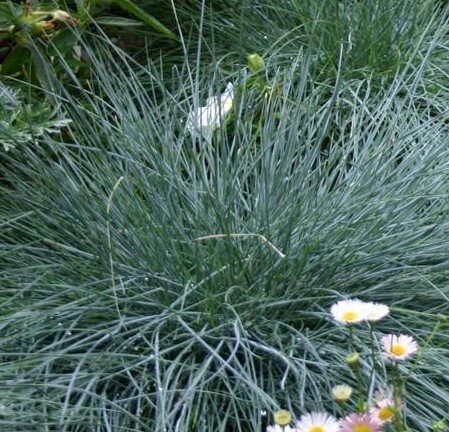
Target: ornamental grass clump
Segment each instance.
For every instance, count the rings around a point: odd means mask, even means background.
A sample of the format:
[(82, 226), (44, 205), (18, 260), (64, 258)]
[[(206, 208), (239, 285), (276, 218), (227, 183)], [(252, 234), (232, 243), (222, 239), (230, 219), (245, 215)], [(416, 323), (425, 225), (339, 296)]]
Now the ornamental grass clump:
[[(447, 92), (437, 101), (419, 85), (431, 54), (424, 56), (411, 82), (408, 74), (394, 76), (394, 84), (372, 94), (372, 81), (320, 80), (315, 57), (301, 51), (286, 67), (284, 57), (263, 52), (264, 69), (251, 73), (241, 65), (224, 68), (227, 57), (194, 68), (191, 62), (170, 68), (150, 59), (144, 69), (111, 45), (98, 44), (94, 50), (84, 47), (93, 75), (87, 90), (75, 79), (55, 97), (71, 121), (63, 131), (36, 136), (37, 141), (0, 154), (2, 169), (0, 188), (0, 298), (2, 302), (0, 382), (6, 384), (0, 396), (0, 426), (6, 430), (76, 432), (88, 431), (197, 432), (259, 432), (266, 427), (263, 413), (285, 407), (298, 414), (327, 411), (335, 419), (354, 411), (361, 393), (369, 403), (376, 388), (358, 388), (355, 373), (362, 375), (360, 382), (388, 386), (382, 367), (408, 369), (405, 403), (407, 422), (421, 432), (446, 415), (449, 396), (448, 333), (437, 329), (422, 362), (418, 353), (401, 362), (379, 361), (371, 379), (371, 331), (359, 330), (371, 325), (375, 342), (380, 334), (411, 335), (424, 346), (435, 316), (447, 313), (449, 250), (448, 188), (449, 170)], [(231, 107), (207, 141), (200, 131), (189, 132), (189, 112), (204, 107), (210, 95), (222, 96), (228, 82), (237, 85)], [(390, 304), (401, 324), (381, 317), (384, 309), (362, 306), (372, 323), (342, 312), (339, 319), (355, 323), (335, 326), (336, 319), (323, 319), (334, 300), (356, 295), (373, 302)], [(332, 387), (347, 383), (354, 391), (345, 404), (332, 401)], [(348, 349), (348, 331), (354, 331), (353, 350)], [(351, 354), (352, 369), (344, 361)]]

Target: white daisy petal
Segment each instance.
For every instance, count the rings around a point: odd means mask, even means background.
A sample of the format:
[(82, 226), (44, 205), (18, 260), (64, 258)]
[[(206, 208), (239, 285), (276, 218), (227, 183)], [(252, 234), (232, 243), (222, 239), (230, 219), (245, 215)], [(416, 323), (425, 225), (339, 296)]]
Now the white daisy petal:
[(344, 324), (355, 324), (365, 320), (367, 317), (369, 310), (367, 303), (357, 299), (353, 299), (349, 300), (344, 300), (336, 303), (332, 306), (330, 311), (334, 319), (337, 323)]
[(296, 426), (296, 432), (338, 432), (340, 428), (338, 420), (332, 416), (325, 412), (312, 412), (308, 414), (302, 415), (298, 422)]
[(376, 322), (380, 320), (389, 314), (389, 307), (386, 305), (378, 303), (369, 302), (367, 305), (368, 308), (367, 315), (366, 319), (371, 322)]

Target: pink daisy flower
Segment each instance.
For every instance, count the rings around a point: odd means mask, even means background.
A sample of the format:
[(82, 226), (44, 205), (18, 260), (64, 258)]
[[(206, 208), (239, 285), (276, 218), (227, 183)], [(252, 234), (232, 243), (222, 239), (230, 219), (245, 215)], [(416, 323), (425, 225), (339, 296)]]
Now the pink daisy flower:
[(384, 355), (391, 360), (395, 361), (400, 360), (404, 360), (408, 358), (414, 354), (418, 351), (418, 345), (416, 341), (411, 337), (406, 335), (397, 335), (389, 334), (391, 335), (386, 335), (381, 338), (381, 344), (384, 350)]
[(370, 408), (370, 415), (382, 424), (388, 423), (392, 422), (396, 414), (396, 408), (392, 402), (393, 401), (382, 401), (377, 406)]
[(398, 398), (395, 405), (393, 390), (390, 386), (388, 388), (376, 392), (374, 399), (375, 406), (370, 409), (370, 414), (373, 416), (383, 424), (392, 422), (396, 414), (398, 409), (402, 409), (402, 400)]
[(339, 432), (340, 428), (339, 421), (332, 416), (325, 412), (311, 412), (311, 413), (302, 415), (298, 422), (296, 426), (296, 432)]
[(341, 421), (340, 425), (341, 427), (340, 432), (381, 432), (382, 428), (382, 424), (372, 416), (369, 414), (362, 414), (354, 413), (347, 416)]

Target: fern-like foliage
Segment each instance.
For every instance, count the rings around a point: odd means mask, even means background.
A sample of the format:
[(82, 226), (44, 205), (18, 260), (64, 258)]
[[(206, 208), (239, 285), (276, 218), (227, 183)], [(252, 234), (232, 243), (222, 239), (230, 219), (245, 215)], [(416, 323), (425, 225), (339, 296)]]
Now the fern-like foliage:
[(20, 144), (35, 143), (46, 134), (50, 134), (57, 133), (71, 121), (62, 114), (59, 109), (52, 106), (49, 102), (45, 101), (26, 100), (20, 90), (14, 89), (0, 82), (0, 141), (5, 151), (15, 147)]

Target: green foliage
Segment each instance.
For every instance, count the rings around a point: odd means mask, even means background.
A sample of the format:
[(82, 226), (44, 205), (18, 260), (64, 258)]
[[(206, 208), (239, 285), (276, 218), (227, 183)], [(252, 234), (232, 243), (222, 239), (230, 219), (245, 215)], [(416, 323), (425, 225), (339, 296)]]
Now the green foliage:
[(31, 84), (38, 84), (48, 91), (53, 90), (55, 83), (55, 76), (58, 68), (51, 59), (56, 55), (66, 58), (68, 62), (72, 62), (73, 50), (78, 41), (79, 36), (74, 30), (67, 28), (77, 26), (78, 21), (65, 11), (57, 9), (34, 9), (29, 6), (20, 6), (9, 1), (0, 3), (0, 20), (2, 27), (0, 31), (5, 47), (4, 53), (0, 59), (0, 73), (5, 76), (10, 76), (24, 78)]
[[(0, 74), (5, 75), (25, 78), (28, 82), (39, 85), (49, 91), (54, 90), (55, 81), (53, 75), (63, 78), (60, 73), (60, 65), (54, 64), (54, 58), (62, 58), (65, 65), (73, 65), (72, 71), (77, 70), (80, 62), (79, 58), (74, 61), (76, 55), (75, 46), (80, 43), (80, 33), (75, 31), (75, 27), (80, 28), (81, 35), (91, 23), (129, 28), (144, 23), (157, 33), (172, 40), (177, 40), (176, 35), (151, 15), (129, 0), (112, 0), (108, 2), (101, 2), (103, 8), (99, 8), (99, 2), (93, 0), (76, 2), (77, 12), (76, 17), (65, 10), (59, 9), (58, 3), (50, 4), (42, 3), (17, 5), (8, 0), (0, 2), (0, 40), (5, 45), (0, 55)], [(105, 3), (109, 4), (109, 9), (113, 3), (139, 21), (127, 18), (103, 15)], [(97, 22), (93, 17), (99, 16)]]
[(18, 145), (30, 143), (36, 143), (45, 135), (60, 132), (62, 128), (69, 124), (70, 120), (64, 117), (45, 100), (40, 102), (35, 100), (30, 103), (24, 102), (25, 98), (20, 93), (20, 92), (0, 83), (0, 142), (6, 151)]
[[(121, 27), (123, 26), (127, 27), (138, 26), (142, 23), (146, 25), (156, 33), (173, 40), (178, 40), (178, 37), (169, 29), (135, 2), (130, 0), (108, 0), (104, 1), (94, 0), (81, 0), (75, 2), (80, 19), (86, 23), (91, 21), (91, 17), (95, 17), (95, 22), (102, 25)], [(134, 20), (115, 15), (111, 15), (110, 11), (114, 5), (119, 7), (122, 13), (126, 12), (137, 20)]]
[(324, 0), (254, 0), (232, 1), (224, 2), (207, 2), (202, 12), (202, 2), (178, 2), (177, 9), (181, 22), (181, 27), (190, 42), (188, 52), (195, 58), (197, 50), (196, 42), (199, 30), (205, 39), (201, 52), (203, 61), (222, 56), (231, 56), (240, 63), (249, 53), (257, 52), (272, 57), (279, 67), (291, 62), (302, 49), (314, 58), (314, 65), (320, 73), (316, 77), (321, 80), (332, 79), (339, 73), (346, 79), (362, 79), (371, 75), (373, 90), (389, 84), (399, 70), (403, 70), (411, 59), (418, 59), (413, 53), (420, 49), (427, 50), (427, 44), (433, 39), (435, 30), (445, 18), (447, 10), (431, 0), (387, 0), (383, 1), (355, 0), (330, 1)]

